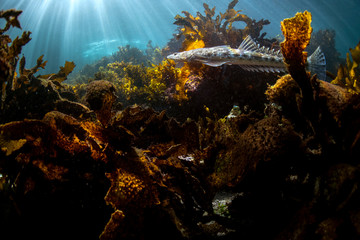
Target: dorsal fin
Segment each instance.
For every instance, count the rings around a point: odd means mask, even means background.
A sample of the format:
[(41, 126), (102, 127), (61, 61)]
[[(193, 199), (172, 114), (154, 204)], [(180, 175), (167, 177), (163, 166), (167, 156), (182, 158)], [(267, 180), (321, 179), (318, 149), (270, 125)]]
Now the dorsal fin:
[(282, 58), (282, 55), (280, 51), (276, 51), (273, 49), (267, 48), (264, 46), (260, 47), (260, 45), (255, 42), (251, 37), (249, 34), (243, 41), (240, 45), (238, 49), (240, 50), (256, 52), (270, 55)]
[(258, 49), (258, 45), (255, 42), (251, 37), (249, 34), (242, 42), (240, 45), (238, 49), (240, 50), (251, 51), (256, 51)]

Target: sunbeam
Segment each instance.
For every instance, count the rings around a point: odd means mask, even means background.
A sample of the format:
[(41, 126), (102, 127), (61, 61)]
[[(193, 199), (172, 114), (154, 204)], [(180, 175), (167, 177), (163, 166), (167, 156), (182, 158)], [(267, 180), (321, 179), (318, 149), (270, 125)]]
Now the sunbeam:
[[(22, 23), (23, 30), (28, 30), (32, 32), (32, 41), (24, 49), (24, 53), (27, 57), (27, 66), (34, 65), (38, 56), (44, 54), (46, 59), (50, 60), (47, 67), (47, 71), (56, 71), (65, 60), (74, 60), (79, 67), (115, 52), (118, 46), (130, 44), (141, 49), (146, 48), (147, 43), (151, 40), (153, 45), (165, 46), (177, 27), (173, 24), (175, 16), (185, 10), (195, 15), (197, 11), (201, 11), (204, 2), (212, 6), (217, 6), (217, 12), (226, 10), (227, 4), (218, 4), (220, 0), (187, 0), (183, 1), (167, 0), (150, 1), (136, 0), (46, 0), (41, 1), (21, 0), (4, 0), (0, 5), (2, 9), (14, 8), (24, 10), (20, 18)], [(271, 36), (275, 36), (280, 33), (279, 23), (283, 18), (291, 16), (297, 11), (302, 11), (306, 9), (314, 13), (314, 29), (336, 28), (338, 41), (337, 47), (344, 52), (355, 43), (360, 31), (359, 27), (349, 24), (349, 18), (342, 18), (338, 10), (346, 6), (338, 6), (332, 1), (328, 3), (319, 3), (311, 1), (297, 1), (299, 2), (273, 0), (269, 1), (255, 0), (243, 0), (238, 4), (244, 13), (255, 19), (269, 19), (271, 23), (263, 29)], [(355, 10), (346, 8), (350, 16), (358, 14)], [(15, 30), (10, 33), (14, 36), (21, 34), (20, 30)]]

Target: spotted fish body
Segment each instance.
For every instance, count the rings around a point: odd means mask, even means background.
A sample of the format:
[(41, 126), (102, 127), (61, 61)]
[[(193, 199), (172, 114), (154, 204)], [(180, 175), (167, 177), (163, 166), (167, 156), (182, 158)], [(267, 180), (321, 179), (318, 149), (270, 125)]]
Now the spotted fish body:
[[(175, 61), (190, 62), (200, 62), (209, 66), (218, 67), (224, 65), (238, 65), (244, 69), (249, 71), (264, 72), (286, 72), (286, 68), (283, 61), (283, 57), (280, 51), (275, 51), (268, 48), (262, 47), (255, 43), (250, 36), (247, 36), (237, 50), (226, 45), (207, 48), (200, 48), (182, 52), (175, 53), (168, 56), (167, 58)], [(318, 75), (321, 79), (325, 79), (326, 63), (325, 57), (319, 46), (314, 53), (308, 58), (309, 69)]]

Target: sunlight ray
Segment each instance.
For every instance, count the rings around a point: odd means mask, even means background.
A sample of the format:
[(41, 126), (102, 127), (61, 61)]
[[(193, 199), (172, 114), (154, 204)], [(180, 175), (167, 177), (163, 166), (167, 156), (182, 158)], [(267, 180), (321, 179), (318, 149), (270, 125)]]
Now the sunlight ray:
[[(65, 59), (74, 60), (81, 66), (116, 51), (118, 46), (129, 44), (142, 49), (146, 48), (147, 43), (151, 40), (153, 45), (165, 46), (177, 27), (173, 24), (175, 16), (183, 11), (187, 11), (193, 15), (199, 12), (203, 13), (203, 3), (207, 3), (211, 7), (216, 5), (216, 12), (224, 12), (228, 6), (219, 0), (186, 0), (182, 1), (168, 0), (149, 1), (137, 0), (46, 0), (39, 1), (29, 0), (4, 0), (0, 3), (1, 9), (16, 8), (24, 11), (20, 18), (24, 30), (32, 31), (32, 41), (24, 48), (24, 52), (27, 57), (27, 66), (34, 65), (38, 56), (44, 54), (49, 61), (47, 70), (55, 72)], [(323, 4), (314, 1), (304, 0), (295, 2), (288, 0), (271, 0), (267, 1), (259, 0), (241, 0), (238, 6), (243, 12), (255, 19), (270, 19), (271, 25), (265, 26), (264, 30), (271, 36), (281, 35), (279, 23), (283, 19), (291, 16), (297, 11), (302, 11), (306, 9), (313, 13), (313, 25), (314, 29), (336, 28), (337, 34), (337, 45), (341, 52), (345, 52), (358, 41), (360, 29), (358, 25), (351, 24), (351, 19), (342, 15), (340, 10), (349, 12), (351, 17), (357, 14), (355, 5), (344, 6), (345, 4), (336, 7), (335, 0), (331, 0)], [(22, 31), (16, 29), (9, 32), (13, 36), (20, 35)]]

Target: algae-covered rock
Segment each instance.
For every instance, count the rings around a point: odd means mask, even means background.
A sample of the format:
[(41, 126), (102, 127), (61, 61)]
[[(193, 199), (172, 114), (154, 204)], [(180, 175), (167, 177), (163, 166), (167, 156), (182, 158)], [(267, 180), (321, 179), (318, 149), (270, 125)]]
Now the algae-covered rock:
[(115, 87), (112, 83), (102, 80), (98, 80), (100, 81), (95, 81), (89, 84), (87, 88), (87, 92), (85, 98), (91, 109), (95, 111), (98, 119), (104, 126), (108, 126), (107, 125), (113, 115), (112, 111), (112, 107), (116, 99), (115, 91)]

